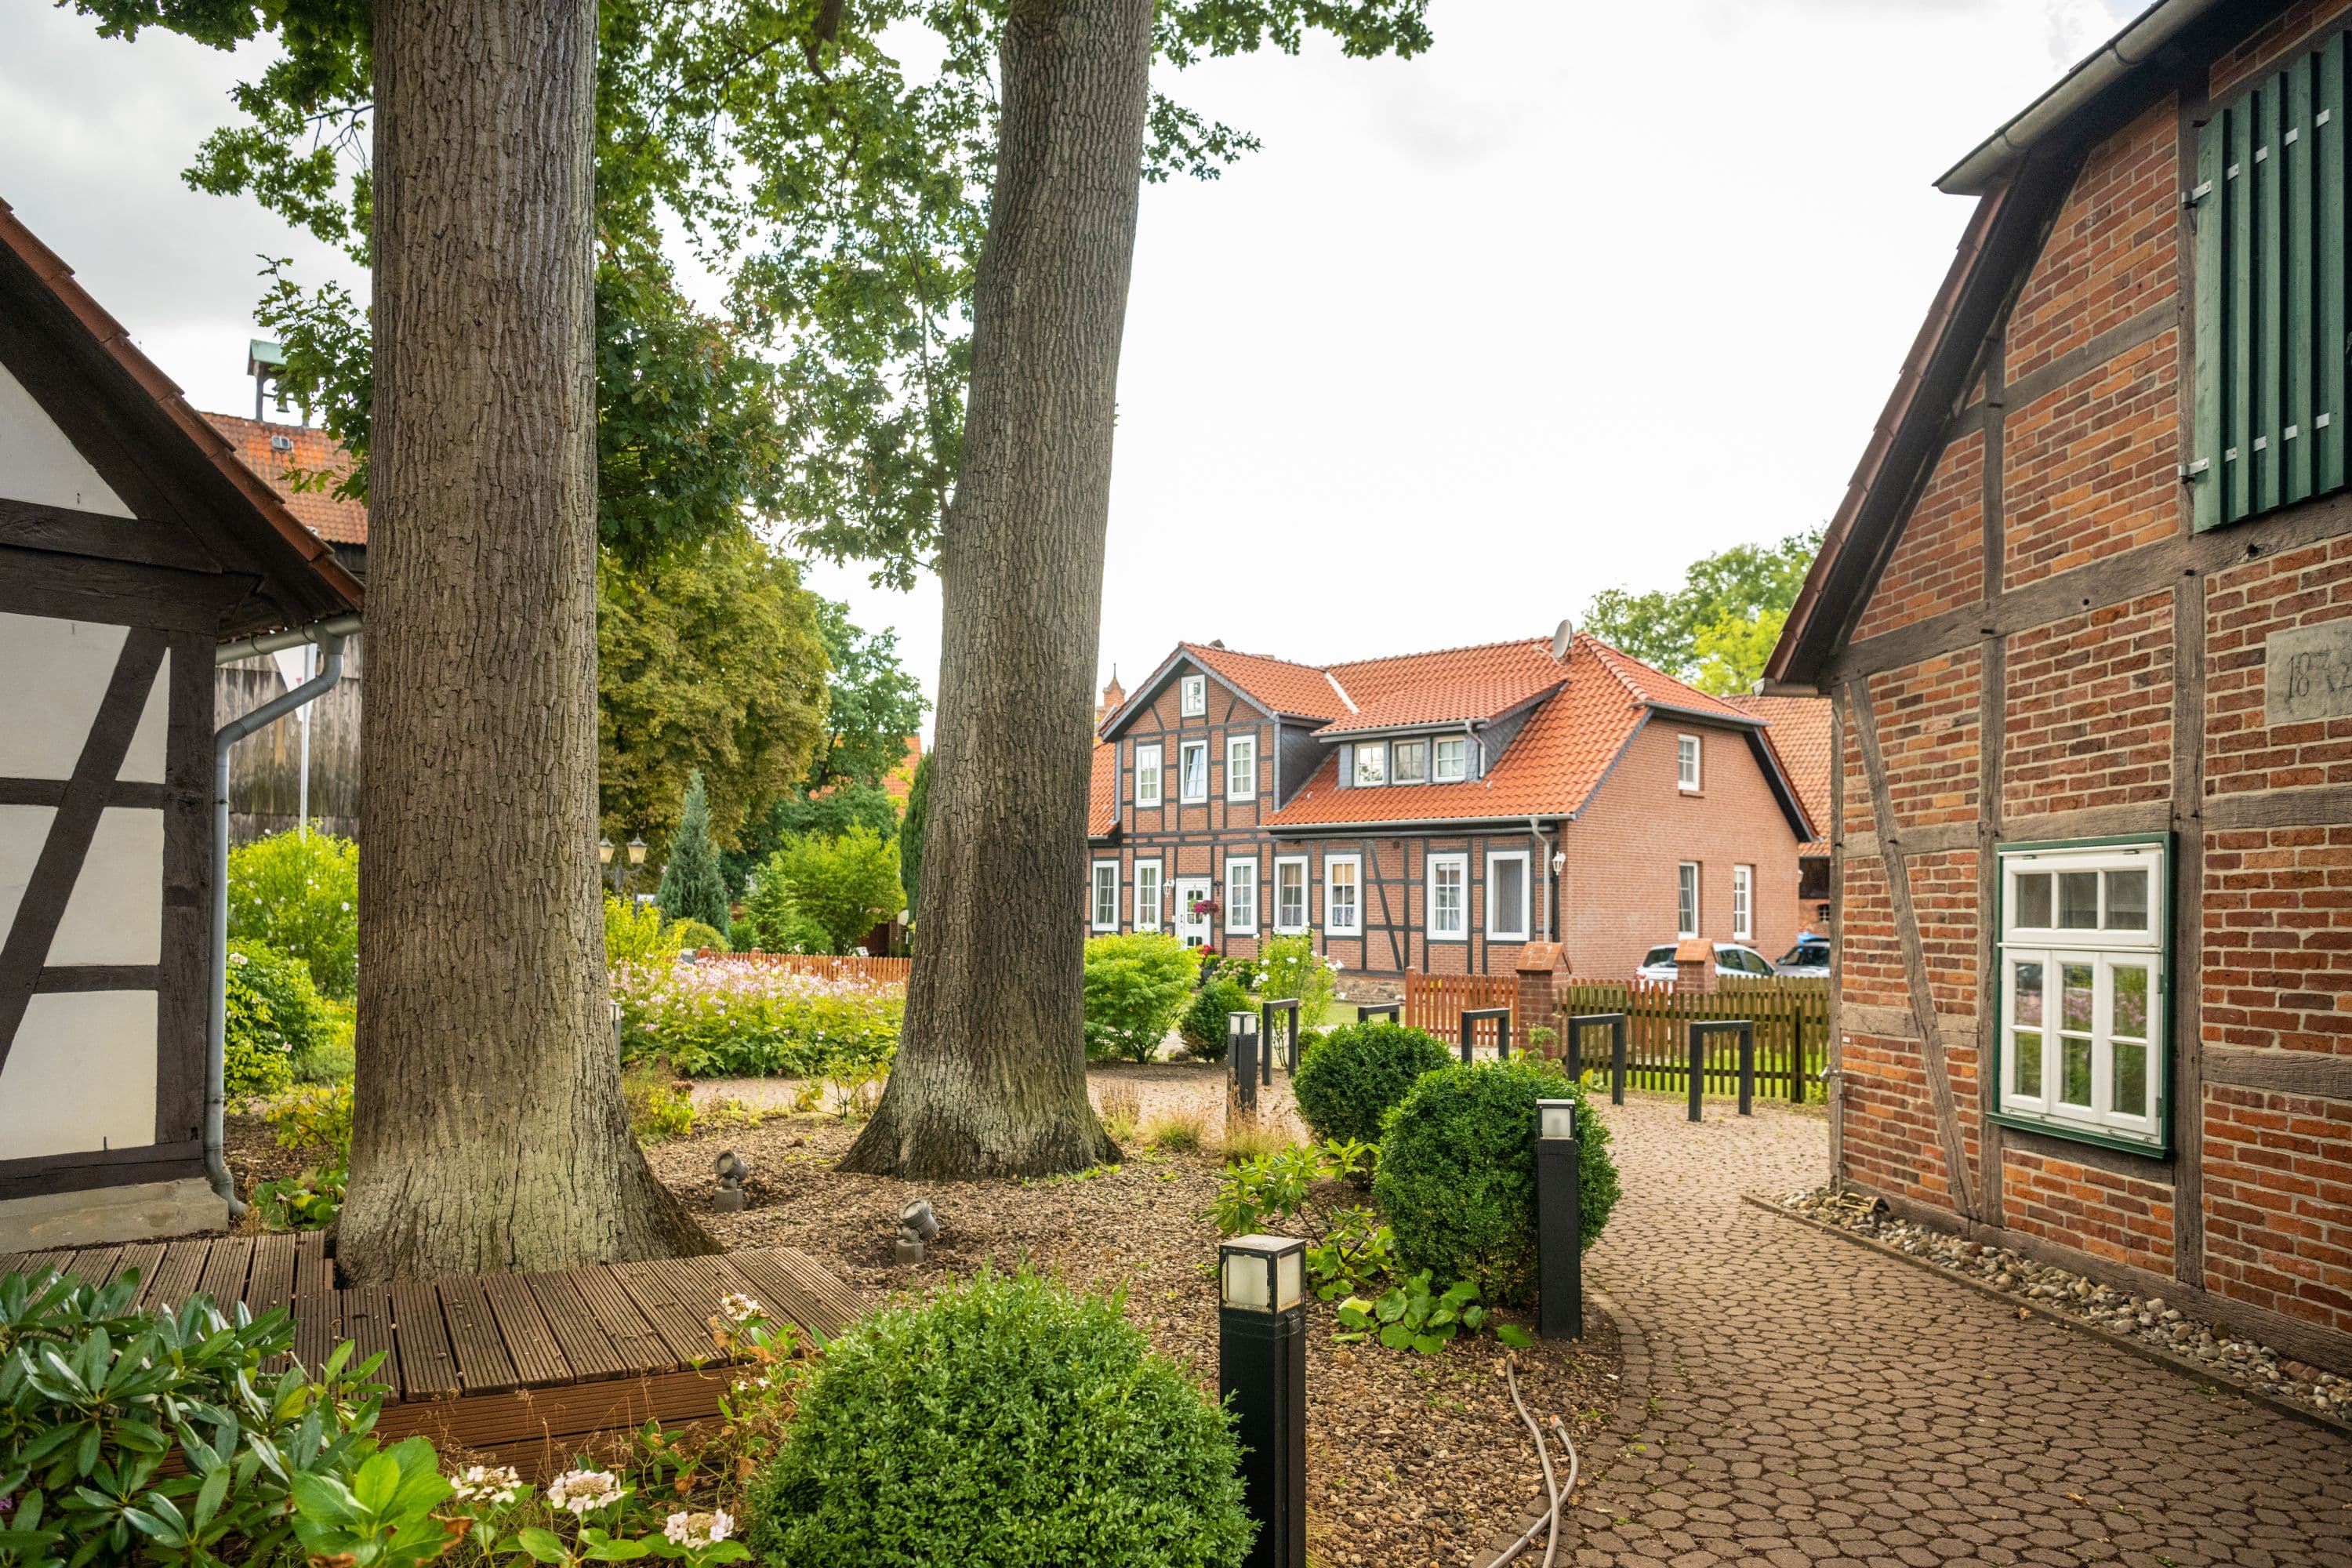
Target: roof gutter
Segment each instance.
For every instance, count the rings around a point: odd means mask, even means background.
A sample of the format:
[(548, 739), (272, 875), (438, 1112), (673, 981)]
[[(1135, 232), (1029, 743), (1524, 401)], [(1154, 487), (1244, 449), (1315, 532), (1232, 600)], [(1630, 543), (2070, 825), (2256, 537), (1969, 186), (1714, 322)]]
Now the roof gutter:
[(2187, 26), (2221, 5), (2224, 0), (2157, 0), (2116, 35), (1997, 131), (1935, 182), (1938, 189), (1951, 195), (1980, 195), (2011, 171), (2023, 157), (2068, 118), (2148, 58)]

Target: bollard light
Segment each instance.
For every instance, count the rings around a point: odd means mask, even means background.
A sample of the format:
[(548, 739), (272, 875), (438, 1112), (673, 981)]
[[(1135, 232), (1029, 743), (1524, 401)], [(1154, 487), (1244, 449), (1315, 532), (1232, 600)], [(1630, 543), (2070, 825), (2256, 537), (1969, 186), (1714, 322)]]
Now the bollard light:
[(1575, 1136), (1573, 1098), (1538, 1100), (1537, 1177), (1538, 1264), (1538, 1335), (1553, 1339), (1582, 1338), (1579, 1147)]
[(1258, 1016), (1255, 1012), (1235, 1011), (1228, 1013), (1228, 1050), (1229, 1114), (1236, 1111), (1252, 1117), (1255, 1114), (1260, 1066), (1257, 1054), (1260, 1041)]
[(1306, 1562), (1306, 1329), (1303, 1240), (1253, 1234), (1225, 1240), (1220, 1247), (1220, 1392), (1235, 1416), (1234, 1436), (1244, 1450), (1240, 1469), (1245, 1508), (1259, 1527), (1244, 1568), (1304, 1568)]

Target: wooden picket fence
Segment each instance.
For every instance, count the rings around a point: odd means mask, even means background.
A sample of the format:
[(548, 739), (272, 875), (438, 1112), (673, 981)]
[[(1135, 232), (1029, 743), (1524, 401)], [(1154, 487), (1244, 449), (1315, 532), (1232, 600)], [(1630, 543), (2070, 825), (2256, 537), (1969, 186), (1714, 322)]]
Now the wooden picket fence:
[[(1689, 1077), (1689, 1026), (1694, 1022), (1748, 1020), (1754, 1024), (1757, 1097), (1797, 1103), (1824, 1099), (1822, 1077), (1828, 1060), (1828, 982), (1819, 978), (1776, 978), (1768, 980), (1723, 980), (1712, 994), (1678, 993), (1667, 983), (1570, 983), (1561, 1004), (1567, 1016), (1625, 1013), (1628, 1018), (1628, 1084), (1630, 1088), (1686, 1092)], [(1738, 1088), (1738, 1035), (1724, 1029), (1704, 1037), (1704, 1092), (1734, 1095)], [(1562, 1043), (1573, 1070), (1595, 1070), (1605, 1083), (1612, 1065), (1610, 1030), (1596, 1026)]]
[[(1450, 1043), (1458, 1039), (1460, 1016), (1465, 1011), (1498, 1007), (1517, 1008), (1517, 981), (1515, 975), (1436, 975), (1408, 970), (1404, 985), (1402, 1022), (1406, 1026), (1424, 1030)], [(1525, 1050), (1529, 1021), (1519, 1018), (1515, 1010), (1512, 1021), (1514, 1049)], [(1480, 1042), (1484, 1045), (1488, 1030), (1481, 1029)]]
[(721, 952), (706, 947), (698, 952), (698, 962), (755, 963), (778, 967), (827, 980), (856, 978), (880, 983), (904, 984), (910, 979), (911, 957), (875, 957), (862, 954), (835, 955), (766, 952), (756, 950), (743, 952)]

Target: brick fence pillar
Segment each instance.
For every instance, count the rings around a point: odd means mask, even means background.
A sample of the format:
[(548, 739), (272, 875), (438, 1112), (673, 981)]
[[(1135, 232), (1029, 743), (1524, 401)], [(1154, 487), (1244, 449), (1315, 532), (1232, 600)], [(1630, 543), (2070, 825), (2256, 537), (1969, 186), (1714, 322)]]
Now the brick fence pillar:
[(1550, 1028), (1556, 1037), (1543, 1048), (1544, 1055), (1557, 1061), (1564, 1052), (1556, 1015), (1562, 1002), (1570, 967), (1561, 944), (1531, 942), (1523, 947), (1517, 967), (1517, 993), (1514, 1016), (1519, 1037), (1517, 1043), (1523, 1049), (1528, 1049), (1528, 1032), (1535, 1028)]
[(1709, 939), (1691, 938), (1679, 941), (1675, 952), (1676, 974), (1673, 989), (1677, 993), (1712, 994), (1717, 989), (1717, 974), (1713, 944)]

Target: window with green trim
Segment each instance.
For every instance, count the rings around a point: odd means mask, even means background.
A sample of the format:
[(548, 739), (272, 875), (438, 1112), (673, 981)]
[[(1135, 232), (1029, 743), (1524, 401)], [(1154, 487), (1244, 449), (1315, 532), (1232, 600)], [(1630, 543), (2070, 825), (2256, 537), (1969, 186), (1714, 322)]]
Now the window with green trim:
[(2219, 526), (2344, 488), (2347, 365), (2346, 37), (2339, 34), (2215, 107), (2200, 132), (2197, 178), (2188, 195), (2195, 226), (2197, 451), (2188, 466), (2198, 529)]
[(1997, 1119), (2065, 1135), (2161, 1151), (2165, 1146), (2167, 1092), (2168, 840), (2158, 837), (2000, 846)]

